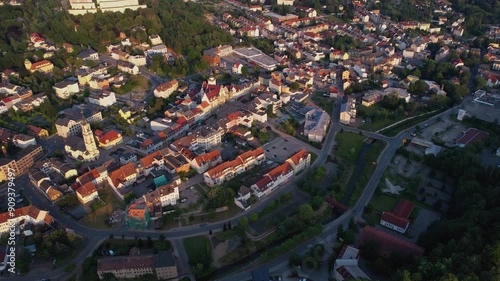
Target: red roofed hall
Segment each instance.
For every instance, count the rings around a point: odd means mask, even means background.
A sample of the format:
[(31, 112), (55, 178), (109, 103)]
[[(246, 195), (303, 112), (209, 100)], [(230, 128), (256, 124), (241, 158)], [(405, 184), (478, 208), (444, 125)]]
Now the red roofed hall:
[(486, 132), (479, 130), (475, 128), (469, 128), (456, 142), (458, 146), (463, 147), (466, 145), (484, 140), (489, 134)]
[(371, 226), (365, 226), (362, 231), (360, 241), (361, 247), (371, 242), (375, 243), (378, 256), (388, 258), (395, 255), (402, 257), (417, 256), (424, 256), (425, 249), (413, 243), (409, 242)]
[(401, 233), (405, 233), (409, 226), (409, 220), (408, 218), (413, 210), (415, 206), (412, 202), (404, 199), (399, 201), (399, 202), (392, 212), (390, 211), (384, 211), (381, 217), (380, 224)]

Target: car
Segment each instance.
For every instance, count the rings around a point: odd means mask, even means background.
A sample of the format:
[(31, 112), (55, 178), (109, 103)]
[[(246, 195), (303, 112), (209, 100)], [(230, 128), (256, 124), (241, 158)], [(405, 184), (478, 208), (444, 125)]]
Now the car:
[(285, 147), (282, 148), (285, 150), (287, 150), (287, 148)]
[(288, 139), (284, 139), (285, 142), (288, 142)]
[(275, 159), (277, 156), (276, 154), (273, 155)]
[(182, 203), (186, 202), (187, 200), (187, 198), (183, 198), (179, 201)]

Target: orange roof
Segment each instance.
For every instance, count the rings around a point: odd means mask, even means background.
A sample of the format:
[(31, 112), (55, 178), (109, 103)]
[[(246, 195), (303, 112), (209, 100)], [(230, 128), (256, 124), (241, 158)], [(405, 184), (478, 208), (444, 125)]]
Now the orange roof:
[(137, 173), (135, 167), (133, 163), (129, 163), (127, 164), (122, 166), (117, 170), (113, 171), (109, 176), (111, 179), (115, 187), (116, 187), (121, 183), (125, 181), (127, 177)]
[(309, 154), (305, 149), (301, 149), (301, 150), (289, 158), (295, 165), (299, 164), (301, 160), (306, 160), (309, 155)]
[[(13, 214), (12, 216), (10, 212), (7, 212), (0, 214), (0, 224), (7, 222), (10, 219), (12, 219), (23, 216), (29, 216), (33, 218), (33, 219), (37, 219), (39, 215), (40, 211), (39, 209), (31, 205), (20, 208), (16, 209), (15, 209)], [(50, 224), (52, 221), (52, 217), (47, 213), (45, 217), (43, 218), (44, 220), (49, 222)]]
[(122, 138), (122, 134), (114, 130), (112, 130), (108, 132), (99, 136), (99, 141), (100, 143), (105, 144), (109, 142), (112, 142), (118, 139)]
[(204, 163), (208, 163), (214, 161), (218, 161), (216, 160), (220, 159), (221, 155), (219, 150), (215, 150), (201, 155), (197, 157), (194, 159), (199, 166), (203, 165)]
[(243, 113), (241, 111), (238, 111), (231, 113), (227, 115), (227, 118), (231, 121), (236, 120), (241, 117), (243, 117)]
[(93, 182), (88, 182), (76, 190), (76, 194), (77, 193), (83, 198), (93, 194), (93, 193), (97, 192), (97, 190)]
[(49, 65), (53, 65), (52, 64), (50, 61), (46, 60), (41, 60), (43, 61), (37, 61), (39, 62), (32, 63), (31, 68), (31, 70), (35, 70), (42, 67)]
[(175, 79), (167, 82), (162, 83), (154, 90), (160, 91), (164, 91), (169, 89), (173, 87), (177, 87), (178, 85), (177, 79), (176, 81)]
[(146, 214), (147, 208), (145, 204), (140, 204), (134, 203), (130, 205), (127, 211), (129, 217), (144, 219)]
[(153, 162), (156, 157), (160, 157), (162, 156), (160, 151), (156, 151), (140, 159), (140, 162), (143, 168), (148, 168), (151, 166)]
[(289, 173), (293, 170), (292, 169), (291, 165), (287, 162), (285, 162), (285, 163), (275, 168), (266, 174), (274, 181), (277, 180), (278, 177)]

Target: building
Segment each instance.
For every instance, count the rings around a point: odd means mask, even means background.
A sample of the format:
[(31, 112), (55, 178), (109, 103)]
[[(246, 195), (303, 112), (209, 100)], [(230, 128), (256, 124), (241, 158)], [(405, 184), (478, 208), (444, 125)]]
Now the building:
[(119, 61), (117, 65), (118, 69), (119, 70), (130, 74), (135, 75), (139, 74), (139, 67), (130, 62), (126, 61)]
[(152, 35), (151, 35), (148, 37), (150, 41), (152, 46), (157, 45), (163, 44), (163, 42), (160, 36), (156, 34)]
[(40, 210), (33, 206), (29, 205), (21, 208), (15, 209), (13, 213), (7, 212), (0, 214), (0, 233), (2, 234), (8, 232), (10, 225), (18, 225), (22, 230), (26, 224), (36, 224), (34, 225), (43, 224), (52, 224), (54, 221), (47, 211)]
[(195, 170), (200, 174), (201, 174), (214, 167), (221, 163), (222, 161), (221, 155), (219, 150), (215, 150), (198, 156), (193, 159), (190, 163), (191, 167)]
[(371, 226), (367, 226), (363, 228), (360, 238), (360, 242), (361, 246), (371, 243), (375, 243), (378, 255), (382, 257), (387, 258), (398, 256), (402, 258), (405, 258), (424, 255), (425, 249), (415, 244), (402, 239), (394, 235), (388, 233), (382, 230), (375, 228)]
[(126, 214), (126, 223), (127, 227), (136, 229), (138, 228), (147, 229), (149, 226), (151, 221), (150, 214), (150, 209), (143, 200), (136, 200), (131, 204), (127, 207)]
[(26, 128), (26, 130), (27, 134), (32, 136), (41, 138), (45, 138), (49, 136), (49, 134), (47, 130), (36, 126), (31, 125), (27, 125)]
[(100, 279), (104, 279), (104, 274), (109, 273), (113, 274), (117, 278), (123, 279), (130, 278), (137, 278), (147, 274), (154, 274), (158, 280), (178, 281), (178, 271), (174, 256), (171, 251), (161, 251), (156, 255), (140, 255), (138, 248), (132, 248), (128, 256), (122, 256), (106, 257), (98, 259), (97, 264), (97, 273)]
[(139, 5), (139, 0), (96, 0), (96, 3), (92, 0), (70, 0), (69, 3), (71, 7), (68, 11), (71, 15), (81, 15), (87, 13), (97, 13), (98, 11), (105, 12), (119, 12), (124, 13), (126, 9), (137, 10), (142, 8), (143, 9), (148, 7), (145, 5)]
[(116, 103), (116, 97), (114, 92), (108, 91), (103, 91), (101, 92), (91, 93), (88, 99), (89, 103), (94, 104), (105, 107), (108, 107)]
[(54, 66), (49, 60), (44, 60), (33, 63), (26, 59), (24, 62), (24, 65), (27, 70), (32, 73), (36, 72), (36, 71), (46, 74), (52, 73)]
[(68, 80), (64, 80), (64, 81), (56, 83), (53, 87), (53, 88), (55, 92), (56, 96), (62, 99), (67, 99), (69, 98), (80, 91), (79, 86), (77, 82), (70, 81)]
[(233, 160), (224, 162), (209, 170), (203, 174), (205, 183), (210, 186), (219, 185), (235, 176), (244, 172), (262, 163), (266, 160), (266, 156), (264, 151), (261, 147), (254, 150), (248, 151), (240, 155)]
[(465, 131), (461, 137), (456, 141), (456, 145), (460, 147), (465, 147), (466, 145), (482, 141), (488, 137), (490, 135), (486, 132), (482, 131), (475, 128), (470, 128)]
[(290, 163), (286, 162), (285, 163), (275, 168), (269, 172), (264, 175), (261, 179), (251, 186), (251, 188), (255, 196), (259, 198), (269, 194), (275, 189), (282, 184), (286, 182), (294, 175), (294, 171)]
[(340, 281), (355, 279), (371, 280), (358, 266), (359, 254), (359, 250), (351, 246), (345, 245), (341, 251), (338, 257), (335, 261), (332, 275), (334, 276), (335, 280)]
[(98, 198), (98, 193), (96, 187), (92, 181), (90, 181), (83, 185), (78, 188), (75, 192), (79, 201), (83, 204), (86, 204)]
[(415, 206), (413, 203), (405, 199), (399, 201), (399, 202), (392, 212), (390, 211), (384, 211), (382, 214), (380, 224), (401, 233), (405, 233), (409, 226), (409, 220), (408, 218), (413, 210)]
[(37, 146), (30, 146), (24, 149), (19, 152), (12, 158), (0, 158), (0, 182), (8, 179), (10, 174), (15, 170), (15, 176), (19, 175), (31, 168), (34, 164), (36, 160), (43, 156), (43, 151), (41, 146), (35, 145)]
[(99, 130), (96, 130), (95, 133), (99, 146), (100, 147), (104, 149), (110, 149), (116, 145), (122, 143), (123, 141), (122, 134), (116, 130), (112, 130), (106, 133), (103, 132)]
[(330, 116), (324, 111), (320, 109), (312, 109), (305, 114), (304, 135), (307, 136), (309, 141), (317, 142), (321, 142), (326, 134), (328, 126), (330, 122)]
[(173, 79), (173, 80), (163, 83), (156, 87), (154, 91), (154, 96), (158, 98), (167, 98), (174, 92), (178, 89), (178, 84), (177, 80)]
[(99, 59), (99, 54), (94, 50), (90, 48), (87, 49), (83, 51), (78, 54), (77, 58), (86, 61), (84, 60), (98, 61)]
[(305, 169), (310, 166), (311, 156), (311, 154), (304, 149), (302, 149), (296, 153), (286, 160), (286, 162), (290, 164), (294, 172), (294, 175), (296, 175)]
[(84, 106), (83, 108), (75, 107), (72, 108), (63, 112), (64, 117), (60, 118), (56, 122), (56, 126), (57, 134), (62, 137), (66, 138), (71, 135), (75, 135), (79, 134), (82, 130), (81, 123), (85, 121), (89, 123), (101, 122), (103, 120), (101, 111), (97, 107), (91, 106)]
[(97, 160), (101, 154), (97, 148), (93, 134), (89, 123), (84, 120), (81, 124), (83, 143), (81, 138), (73, 135), (70, 136), (66, 139), (65, 148), (66, 153), (72, 158), (82, 162), (91, 162)]
[(346, 125), (350, 125), (354, 123), (356, 119), (356, 107), (354, 99), (350, 97), (348, 97), (347, 101), (342, 103), (341, 105), (340, 116), (340, 123)]

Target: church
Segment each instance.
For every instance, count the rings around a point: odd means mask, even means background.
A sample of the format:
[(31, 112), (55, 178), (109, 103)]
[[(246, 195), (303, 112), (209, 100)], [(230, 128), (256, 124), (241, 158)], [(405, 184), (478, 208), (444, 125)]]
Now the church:
[(71, 135), (66, 139), (65, 148), (66, 153), (72, 158), (82, 162), (90, 162), (95, 161), (99, 158), (100, 154), (95, 141), (90, 125), (86, 120), (81, 123), (82, 138), (74, 135)]

